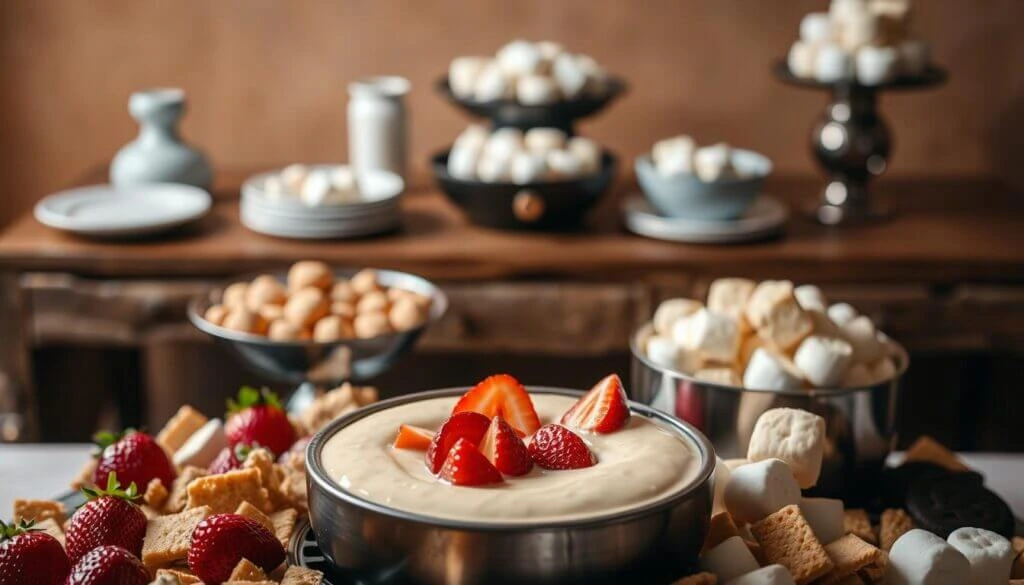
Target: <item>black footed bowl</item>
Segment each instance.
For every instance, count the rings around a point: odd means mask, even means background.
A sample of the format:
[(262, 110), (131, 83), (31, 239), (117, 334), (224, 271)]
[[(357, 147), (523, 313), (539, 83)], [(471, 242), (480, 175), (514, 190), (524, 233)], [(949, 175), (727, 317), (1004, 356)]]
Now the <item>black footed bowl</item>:
[(520, 185), (509, 182), (495, 183), (454, 178), (447, 172), (448, 150), (433, 157), (432, 164), (434, 174), (441, 188), (452, 202), (459, 206), (473, 223), (494, 228), (516, 230), (543, 230), (554, 231), (571, 229), (579, 225), (585, 214), (593, 207), (608, 188), (615, 174), (618, 159), (607, 150), (602, 152), (601, 168), (597, 173), (576, 178)]

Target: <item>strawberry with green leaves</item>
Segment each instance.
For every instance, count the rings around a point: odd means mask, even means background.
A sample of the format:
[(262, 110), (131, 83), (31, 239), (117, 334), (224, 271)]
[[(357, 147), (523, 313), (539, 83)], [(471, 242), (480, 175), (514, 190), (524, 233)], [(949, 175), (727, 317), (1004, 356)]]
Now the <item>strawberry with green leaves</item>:
[(135, 503), (139, 498), (136, 483), (131, 483), (127, 489), (122, 490), (118, 481), (116, 472), (111, 472), (108, 477), (106, 490), (82, 488), (88, 501), (72, 516), (66, 535), (66, 547), (67, 553), (72, 562), (77, 562), (90, 551), (100, 546), (113, 545), (120, 547), (138, 557), (141, 553), (147, 522), (145, 515)]
[(130, 429), (119, 435), (105, 432), (95, 435), (94, 440), (101, 450), (98, 456), (97, 465), (93, 479), (96, 486), (108, 485), (108, 476), (114, 472), (125, 485), (132, 483), (144, 490), (153, 478), (159, 479), (166, 488), (170, 489), (177, 474), (175, 468), (165, 450), (148, 434)]
[(228, 401), (228, 413), (225, 429), (229, 444), (233, 446), (241, 444), (248, 445), (258, 444), (272, 452), (276, 457), (287, 451), (296, 440), (295, 431), (276, 395), (268, 389), (259, 390), (249, 387), (241, 387), (237, 399)]
[(48, 534), (34, 528), (32, 521), (23, 521), (19, 524), (6, 524), (0, 519), (0, 584), (37, 585), (62, 585), (70, 570), (70, 562), (63, 548), (57, 540)]

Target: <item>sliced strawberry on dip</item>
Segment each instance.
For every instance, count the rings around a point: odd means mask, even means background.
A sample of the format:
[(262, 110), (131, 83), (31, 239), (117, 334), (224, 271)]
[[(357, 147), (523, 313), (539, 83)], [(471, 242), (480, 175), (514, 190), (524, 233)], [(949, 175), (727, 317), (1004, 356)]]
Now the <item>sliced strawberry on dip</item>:
[(457, 441), (464, 438), (471, 442), (474, 447), (482, 440), (490, 424), (490, 418), (480, 413), (472, 411), (456, 413), (449, 417), (434, 436), (426, 452), (426, 463), (432, 473), (437, 474), (441, 469), (450, 451)]
[(489, 418), (500, 415), (515, 429), (525, 436), (533, 434), (540, 426), (540, 421), (529, 395), (521, 383), (509, 374), (500, 374), (486, 378), (466, 393), (455, 406), (453, 413), (471, 411), (483, 414)]
[(553, 424), (549, 424), (540, 428), (534, 435), (528, 449), (532, 459), (540, 467), (551, 470), (565, 470), (586, 468), (596, 464), (596, 459), (583, 439), (564, 426)]
[(401, 424), (399, 430), (393, 445), (394, 448), (399, 449), (417, 450), (426, 451), (430, 446), (434, 436), (434, 433), (427, 429), (411, 425)]
[(630, 416), (628, 401), (621, 379), (616, 374), (611, 374), (600, 381), (567, 411), (561, 418), (561, 424), (581, 431), (601, 433), (612, 433), (623, 427)]
[(475, 444), (464, 438), (459, 438), (449, 452), (440, 471), (440, 478), (454, 485), (463, 486), (473, 486), (497, 483), (501, 483), (503, 479), (501, 473), (477, 448)]
[(499, 415), (493, 418), (485, 435), (479, 446), (479, 450), (503, 475), (518, 476), (524, 475), (532, 469), (533, 462), (526, 446), (515, 430)]

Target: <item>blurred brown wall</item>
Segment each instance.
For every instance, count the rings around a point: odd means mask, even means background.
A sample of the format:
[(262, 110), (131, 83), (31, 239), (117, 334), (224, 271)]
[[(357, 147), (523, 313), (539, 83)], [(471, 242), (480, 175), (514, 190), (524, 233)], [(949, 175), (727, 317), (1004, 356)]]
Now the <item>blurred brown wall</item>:
[[(807, 129), (825, 101), (821, 94), (783, 87), (767, 71), (795, 37), (801, 14), (826, 8), (826, 0), (462, 0), (350, 1), (306, 0), (9, 0), (0, 5), (0, 225), (50, 191), (66, 185), (89, 168), (106, 162), (136, 131), (126, 112), (126, 97), (135, 89), (162, 85), (186, 88), (192, 102), (183, 133), (210, 153), (217, 165), (249, 167), (291, 161), (344, 160), (346, 83), (361, 75), (395, 73), (412, 79), (412, 153), (417, 164), (452, 138), (467, 119), (439, 99), (430, 86), (456, 54), (491, 53), (504, 41), (517, 37), (558, 40), (574, 50), (590, 53), (632, 83), (629, 97), (583, 129), (627, 157), (642, 151), (657, 137), (686, 130), (704, 141), (725, 140), (767, 152), (785, 174), (814, 172), (806, 150)], [(1024, 2), (1017, 0), (918, 0), (917, 32), (935, 41), (937, 60), (951, 69), (952, 81), (941, 91), (886, 97), (884, 108), (898, 139), (893, 174), (995, 174), (1007, 177), (1020, 159), (1024, 122), (1024, 42), (1019, 27), (1024, 20)]]

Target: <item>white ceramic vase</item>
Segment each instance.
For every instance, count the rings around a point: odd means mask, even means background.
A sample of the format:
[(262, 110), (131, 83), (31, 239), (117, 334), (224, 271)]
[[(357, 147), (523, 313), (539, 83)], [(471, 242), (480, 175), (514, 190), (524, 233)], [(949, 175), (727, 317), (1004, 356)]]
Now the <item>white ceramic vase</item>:
[(363, 172), (369, 170), (387, 170), (405, 178), (407, 159), (407, 117), (404, 99), (410, 88), (410, 82), (402, 77), (385, 76), (362, 79), (349, 84), (348, 121), (349, 153), (350, 163), (357, 177)]

